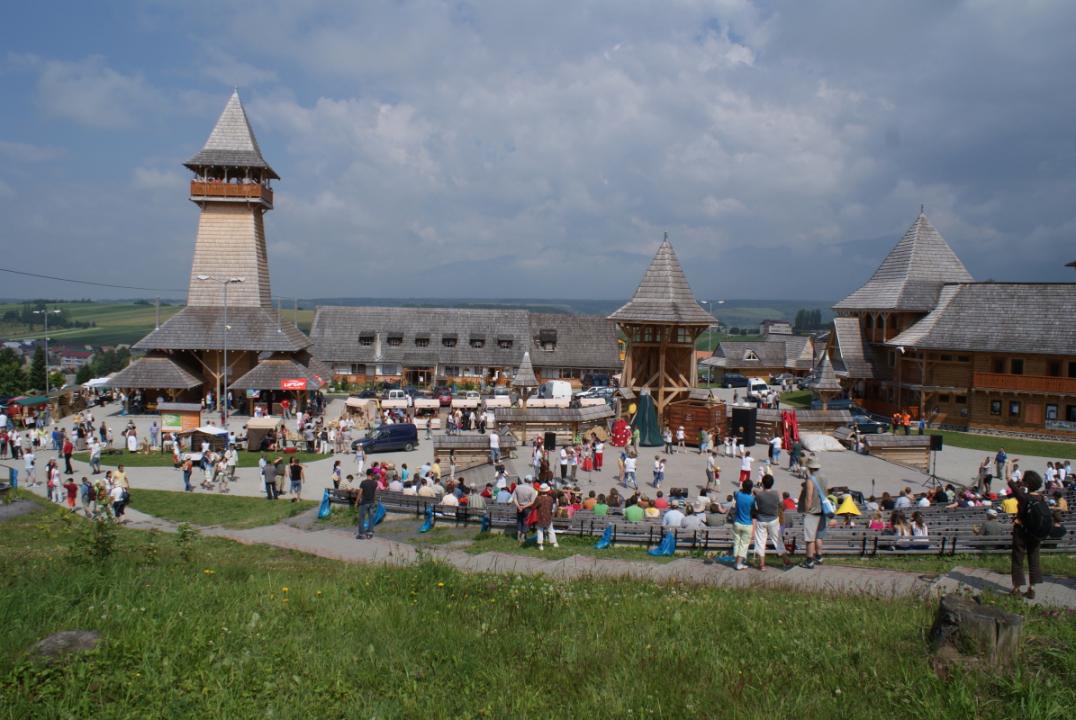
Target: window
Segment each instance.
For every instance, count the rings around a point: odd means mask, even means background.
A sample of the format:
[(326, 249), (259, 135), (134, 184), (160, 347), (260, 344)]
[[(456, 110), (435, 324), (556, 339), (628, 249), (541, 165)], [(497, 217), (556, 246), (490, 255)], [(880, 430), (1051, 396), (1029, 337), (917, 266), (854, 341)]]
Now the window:
[[(557, 331), (554, 329), (541, 329), (537, 338), (539, 346), (543, 351), (551, 352), (556, 350), (557, 340)], [(642, 336), (642, 341), (650, 342), (645, 329)], [(638, 340), (638, 330), (636, 330), (636, 336)]]
[(372, 346), (374, 342), (375, 337), (374, 333), (363, 333), (359, 335), (359, 346)]
[(1047, 366), (1046, 375), (1053, 377), (1061, 377), (1061, 361), (1057, 360), (1051, 360), (1047, 362)]
[(967, 401), (967, 396), (963, 395), (956, 395), (955, 400), (956, 404), (966, 405)]
[(460, 376), (460, 368), (457, 366), (445, 366), (443, 370), (444, 370), (444, 375), (451, 377), (456, 377)]
[(1071, 378), (1076, 378), (1076, 361), (1070, 361), (1068, 364), (1068, 370), (1067, 375)]
[(954, 356), (949, 354), (941, 354), (940, 356), (940, 360), (944, 362), (953, 362), (954, 360)]
[(941, 403), (947, 404), (950, 403), (950, 396), (946, 394), (944, 395), (939, 395), (938, 400)]
[(1066, 405), (1066, 414), (1065, 418), (1067, 422), (1076, 422), (1076, 405)]
[(1003, 358), (994, 358), (993, 364), (995, 373), (1005, 373), (1005, 362)]
[(684, 327), (676, 327), (676, 342), (682, 344), (686, 344), (692, 342), (688, 328)]
[(442, 336), (442, 343), (443, 347), (450, 348), (456, 347), (457, 343), (457, 338), (454, 334), (450, 336)]
[(485, 340), (482, 338), (471, 337), (469, 341), (470, 347), (476, 349), (482, 349), (485, 345)]
[(400, 335), (390, 334), (387, 338), (387, 345), (393, 347), (398, 347), (402, 345), (403, 337)]
[(966, 363), (970, 362), (970, 356), (964, 355), (958, 355), (957, 358), (957, 362)]
[(429, 347), (429, 337), (415, 337), (415, 347)]
[(503, 349), (511, 349), (513, 346), (513, 339), (505, 339), (501, 338), (503, 339), (498, 339), (498, 348)]
[(745, 351), (743, 359), (746, 361), (757, 361), (760, 360), (758, 356), (753, 350), (749, 349)]
[(992, 400), (990, 404), (990, 415), (1001, 415), (1001, 400)]
[(1023, 359), (1014, 358), (1010, 360), (1010, 373), (1016, 375), (1022, 375), (1024, 368), (1024, 363)]
[(350, 366), (350, 374), (357, 375), (366, 375), (366, 365), (361, 363), (352, 363)]
[(1020, 417), (1021, 411), (1021, 401), (1009, 401), (1009, 417)]
[(1049, 421), (1056, 420), (1058, 419), (1058, 404), (1047, 404), (1045, 408), (1045, 419)]

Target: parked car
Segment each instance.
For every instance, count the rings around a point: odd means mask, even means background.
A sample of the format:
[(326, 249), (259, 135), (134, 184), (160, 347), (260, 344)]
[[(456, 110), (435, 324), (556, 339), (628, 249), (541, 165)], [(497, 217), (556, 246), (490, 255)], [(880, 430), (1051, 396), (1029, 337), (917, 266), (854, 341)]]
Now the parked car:
[[(827, 406), (828, 410), (852, 410), (854, 406), (850, 398), (833, 398), (828, 401)], [(822, 409), (822, 404), (820, 400), (816, 398), (811, 401), (810, 409), (814, 410), (818, 410)]]
[(761, 378), (756, 377), (751, 379), (750, 377), (748, 387), (749, 387), (748, 396), (756, 398), (763, 398), (769, 393), (770, 389), (767, 383)]
[(383, 425), (369, 432), (367, 436), (354, 441), (351, 446), (353, 451), (361, 446), (365, 452), (396, 451), (401, 450), (411, 452), (418, 444), (418, 433), (416, 425), (409, 423), (400, 423), (396, 424)]
[(724, 377), (722, 381), (722, 386), (726, 388), (735, 388), (748, 387), (748, 379), (740, 373), (725, 373)]
[(439, 401), (441, 407), (447, 407), (451, 405), (453, 394), (450, 388), (446, 386), (435, 388), (433, 394)]
[(572, 396), (572, 388), (569, 382), (561, 380), (553, 380), (544, 382), (539, 388), (538, 393), (538, 398), (547, 399), (570, 399)]
[(862, 434), (880, 434), (888, 432), (890, 428), (889, 422), (870, 415), (854, 415), (849, 427), (856, 429)]
[(493, 389), (493, 397), (508, 397), (510, 402), (514, 405), (518, 400), (518, 393), (510, 387), (498, 386)]

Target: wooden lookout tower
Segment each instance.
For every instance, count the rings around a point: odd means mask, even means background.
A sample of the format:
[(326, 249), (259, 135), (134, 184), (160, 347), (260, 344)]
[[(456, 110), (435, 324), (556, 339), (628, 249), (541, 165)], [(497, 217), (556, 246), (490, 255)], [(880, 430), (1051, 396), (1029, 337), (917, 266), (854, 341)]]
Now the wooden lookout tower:
[(697, 381), (697, 368), (695, 358), (695, 341), (701, 333), (717, 321), (696, 302), (680, 263), (666, 235), (632, 299), (608, 317), (617, 323), (627, 341), (621, 385), (639, 394), (644, 388), (648, 389), (656, 405), (658, 417), (662, 417), (669, 403), (686, 397)]

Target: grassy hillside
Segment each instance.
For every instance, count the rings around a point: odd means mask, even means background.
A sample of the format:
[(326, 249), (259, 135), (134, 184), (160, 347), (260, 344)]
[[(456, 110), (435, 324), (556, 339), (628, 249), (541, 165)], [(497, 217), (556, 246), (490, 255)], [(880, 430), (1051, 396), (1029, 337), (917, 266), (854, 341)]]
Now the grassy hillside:
[[(50, 341), (71, 346), (133, 344), (153, 330), (155, 326), (155, 306), (135, 303), (71, 302), (67, 303), (49, 303), (49, 308), (62, 308), (69, 320), (95, 323), (96, 327), (84, 328), (49, 328)], [(40, 324), (35, 324), (32, 331), (24, 323), (0, 322), (0, 339), (30, 339), (44, 337), (44, 331)], [(308, 331), (313, 318), (313, 310), (299, 310), (297, 314), (290, 310), (285, 310), (282, 315), (290, 321), (298, 317), (300, 329)], [(161, 305), (160, 318), (162, 323), (180, 310), (181, 306)], [(20, 310), (21, 303), (0, 304), (0, 317), (9, 310)]]

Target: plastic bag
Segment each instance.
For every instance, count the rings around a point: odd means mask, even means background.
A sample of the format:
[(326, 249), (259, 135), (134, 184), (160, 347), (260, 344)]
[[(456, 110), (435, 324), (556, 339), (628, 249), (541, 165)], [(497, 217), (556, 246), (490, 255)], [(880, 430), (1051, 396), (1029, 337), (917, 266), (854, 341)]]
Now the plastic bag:
[(611, 545), (612, 541), (614, 528), (612, 524), (608, 524), (598, 542), (596, 543), (595, 548), (601, 550), (607, 549)]
[(326, 488), (323, 492), (323, 496), (319, 508), (317, 517), (320, 519), (325, 519), (331, 516), (331, 508), (330, 491)]
[(648, 555), (657, 557), (674, 555), (676, 547), (676, 539), (674, 533), (668, 532), (663, 535), (662, 539), (657, 547), (648, 550)]
[(430, 531), (433, 527), (435, 522), (433, 508), (432, 506), (427, 506), (425, 513), (425, 519), (419, 530), (420, 533), (425, 533)]

